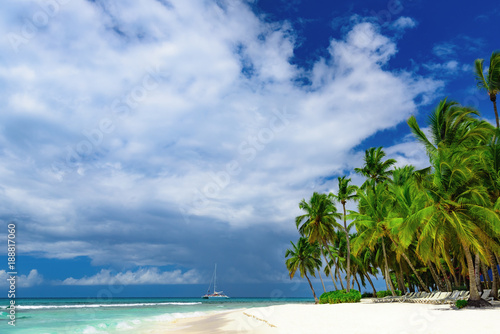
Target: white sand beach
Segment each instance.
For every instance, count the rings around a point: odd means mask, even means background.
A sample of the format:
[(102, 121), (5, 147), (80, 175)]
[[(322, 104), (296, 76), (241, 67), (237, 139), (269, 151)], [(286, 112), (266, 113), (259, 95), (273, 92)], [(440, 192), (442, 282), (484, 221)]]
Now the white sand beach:
[(386, 334), (433, 333), (500, 333), (500, 306), (488, 309), (468, 309), (456, 310), (447, 305), (435, 305), (404, 303), (375, 304), (362, 302), (354, 304), (316, 305), (302, 305), (296, 304), (282, 305), (260, 308), (243, 309), (218, 314), (195, 318), (178, 320), (164, 328), (146, 332), (151, 334), (156, 333), (235, 333), (248, 333), (265, 334), (278, 333), (282, 334), (331, 333), (382, 333)]

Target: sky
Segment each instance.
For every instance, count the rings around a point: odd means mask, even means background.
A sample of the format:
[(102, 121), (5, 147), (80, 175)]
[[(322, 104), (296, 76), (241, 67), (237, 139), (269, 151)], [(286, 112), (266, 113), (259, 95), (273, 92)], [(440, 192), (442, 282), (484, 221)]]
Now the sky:
[[(497, 25), (500, 18), (500, 7), (496, 1), (456, 1), (453, 6), (441, 1), (409, 0), (376, 1), (192, 0), (91, 1), (87, 0), (5, 0), (0, 6), (0, 189), (1, 240), (7, 244), (7, 224), (16, 223), (16, 256), (19, 294), (26, 297), (71, 296), (199, 296), (205, 292), (217, 262), (219, 287), (231, 296), (310, 296), (308, 285), (299, 279), (288, 280), (284, 252), (299, 236), (293, 219), (301, 213), (297, 203), (317, 192), (335, 191), (337, 176), (347, 175), (358, 185), (364, 180), (352, 170), (362, 166), (363, 150), (378, 145), (401, 166), (409, 163), (422, 168), (429, 165), (424, 151), (411, 135), (405, 121), (413, 114), (423, 127), (434, 106), (445, 97), (479, 109), (486, 120), (493, 122), (493, 110), (487, 95), (476, 88), (472, 66), (476, 58), (488, 59), (493, 51), (500, 48)], [(0, 270), (0, 285), (7, 287), (7, 254), (2, 254)]]

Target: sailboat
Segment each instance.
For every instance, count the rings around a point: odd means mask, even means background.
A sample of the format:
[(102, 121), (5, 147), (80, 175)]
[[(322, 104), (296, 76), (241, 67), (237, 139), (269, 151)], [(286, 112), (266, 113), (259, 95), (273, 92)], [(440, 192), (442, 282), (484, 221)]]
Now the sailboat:
[[(209, 285), (207, 292), (204, 296), (201, 297), (204, 299), (225, 299), (229, 298), (228, 296), (223, 293), (223, 291), (216, 291), (216, 273), (217, 265), (215, 264), (214, 274), (213, 275), (212, 280)], [(210, 290), (212, 283), (213, 280), (213, 287), (214, 285), (213, 292), (214, 293), (210, 293)]]

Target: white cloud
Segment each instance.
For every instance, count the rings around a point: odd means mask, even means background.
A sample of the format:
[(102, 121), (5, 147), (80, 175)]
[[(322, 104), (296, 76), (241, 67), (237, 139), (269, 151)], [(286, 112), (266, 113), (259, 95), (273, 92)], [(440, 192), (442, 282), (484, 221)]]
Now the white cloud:
[(200, 279), (196, 270), (192, 270), (182, 273), (181, 270), (177, 270), (166, 272), (162, 272), (157, 268), (141, 268), (134, 272), (130, 271), (116, 273), (109, 270), (103, 269), (98, 273), (93, 276), (76, 279), (72, 277), (66, 279), (61, 282), (57, 282), (53, 284), (68, 285), (78, 285), (82, 286), (89, 285), (155, 285), (178, 284), (194, 284), (199, 283)]
[(455, 76), (464, 73), (468, 73), (472, 75), (472, 66), (468, 64), (461, 64), (456, 60), (451, 60), (441, 63), (430, 62), (423, 64), (423, 67), (432, 72), (433, 72), (439, 76)]
[(434, 45), (433, 50), (432, 50), (435, 55), (441, 58), (446, 58), (450, 56), (456, 56), (456, 51), (457, 47), (458, 46), (453, 43), (447, 42), (443, 42), (445, 43), (441, 43)]
[[(207, 240), (222, 237), (220, 244), (236, 252), (247, 253), (254, 246), (246, 243), (232, 244), (232, 233), (250, 234), (247, 229), (269, 228), (270, 232), (294, 231), (293, 217), (299, 213), (297, 203), (314, 189), (321, 191), (329, 187), (322, 179), (350, 168), (359, 154), (352, 149), (380, 130), (394, 127), (436, 96), (443, 83), (400, 70), (390, 70), (389, 60), (397, 55), (396, 41), (380, 33), (377, 26), (366, 22), (357, 24), (343, 37), (331, 40), (327, 56), (315, 62), (310, 72), (292, 63), (296, 36), (288, 23), (269, 23), (258, 16), (242, 1), (171, 1), (172, 6), (163, 6), (156, 0), (99, 5), (86, 1), (67, 2), (49, 22), (15, 52), (5, 39), (1, 41), (4, 62), (0, 64), (0, 121), (4, 126), (0, 132), (0, 212), (3, 217), (21, 217), (26, 227), (21, 253), (60, 258), (89, 256), (96, 265), (119, 263), (125, 266), (161, 266), (171, 264), (203, 265), (213, 255)], [(0, 34), (21, 30), (23, 22), (12, 17), (31, 17), (39, 7), (31, 1), (22, 6), (10, 1), (7, 11), (0, 12)], [(307, 76), (312, 85), (298, 85), (295, 79)], [(403, 19), (399, 23), (409, 25), (410, 21)], [(100, 278), (112, 275), (102, 271)]]
[[(13, 275), (16, 277), (15, 281), (15, 285), (16, 289), (21, 288), (36, 286), (42, 284), (44, 281), (43, 276), (39, 274), (36, 269), (32, 269), (28, 275), (23, 274), (17, 275)], [(4, 270), (0, 270), (0, 286), (8, 286), (9, 284), (8, 279), (12, 278), (12, 275), (10, 275)]]
[(414, 28), (417, 24), (417, 22), (413, 19), (409, 17), (407, 17), (401, 16), (403, 17), (399, 17), (396, 21), (393, 22), (391, 26), (395, 29), (402, 30), (410, 28)]

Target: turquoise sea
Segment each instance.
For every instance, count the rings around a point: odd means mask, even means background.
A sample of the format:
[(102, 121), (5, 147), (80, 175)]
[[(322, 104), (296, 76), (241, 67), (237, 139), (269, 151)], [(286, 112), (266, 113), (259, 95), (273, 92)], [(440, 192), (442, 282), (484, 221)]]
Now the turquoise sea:
[(10, 320), (6, 309), (8, 300), (4, 299), (0, 301), (1, 308), (0, 333), (44, 334), (89, 333), (107, 334), (120, 333), (140, 333), (163, 325), (178, 318), (193, 317), (211, 313), (241, 308), (258, 307), (291, 303), (314, 303), (313, 299), (307, 298), (282, 298), (278, 299), (250, 298), (233, 298), (221, 301), (204, 300), (200, 298), (117, 298), (105, 301), (99, 301), (87, 298), (66, 299), (16, 299), (16, 327), (7, 324)]

